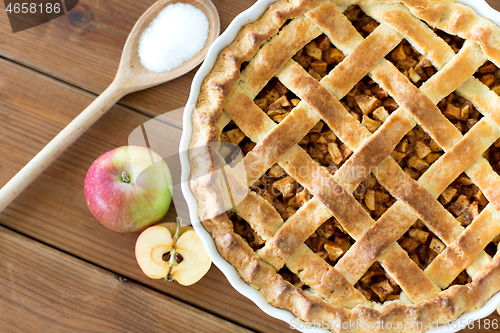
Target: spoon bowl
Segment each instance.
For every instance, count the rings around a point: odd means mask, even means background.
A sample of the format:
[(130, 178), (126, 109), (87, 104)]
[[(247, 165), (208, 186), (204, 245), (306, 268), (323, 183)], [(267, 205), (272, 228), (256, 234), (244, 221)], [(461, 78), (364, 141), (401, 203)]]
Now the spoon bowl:
[[(220, 31), (220, 23), (218, 13), (212, 2), (208, 0), (160, 0), (150, 7), (139, 19), (133, 28), (127, 39), (122, 55), (117, 75), (118, 80), (121, 77), (126, 80), (124, 83), (127, 87), (139, 89), (145, 89), (174, 79), (190, 71), (203, 61), (210, 46), (218, 36)], [(206, 16), (209, 22), (209, 32), (207, 41), (202, 50), (178, 67), (170, 71), (160, 73), (152, 72), (147, 69), (141, 64), (138, 52), (140, 39), (144, 31), (164, 8), (174, 3), (185, 3), (196, 7), (202, 11)]]
[[(6, 184), (0, 190), (0, 211), (7, 207), (13, 200), (67, 148), (75, 141), (112, 106), (126, 94), (151, 87), (174, 79), (188, 72), (198, 65), (204, 58), (212, 42), (217, 38), (220, 28), (219, 17), (216, 9), (210, 0), (159, 0), (142, 15), (133, 28), (125, 44), (117, 73), (113, 81), (108, 88), (70, 123)], [(193, 5), (203, 11), (209, 20), (209, 34), (208, 39), (204, 47), (199, 53), (176, 68), (170, 71), (159, 73), (149, 71), (140, 62), (138, 50), (139, 42), (143, 32), (166, 6), (179, 2)]]

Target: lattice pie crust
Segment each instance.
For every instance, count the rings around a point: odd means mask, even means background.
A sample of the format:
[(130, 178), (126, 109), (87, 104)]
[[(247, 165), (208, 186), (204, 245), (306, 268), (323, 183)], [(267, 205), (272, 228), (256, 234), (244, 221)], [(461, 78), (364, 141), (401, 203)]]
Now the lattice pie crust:
[[(235, 267), (243, 280), (260, 291), (271, 305), (292, 311), (301, 321), (314, 323), (393, 322), (393, 332), (426, 330), (428, 323), (444, 323), (483, 305), (500, 287), (500, 255), (496, 254), (500, 230), (500, 96), (500, 29), (465, 5), (452, 1), (421, 0), (379, 1), (280, 0), (271, 6), (258, 21), (244, 26), (232, 44), (223, 50), (204, 82), (193, 118), (191, 149), (191, 188), (199, 204), (199, 214), (205, 228), (212, 234), (220, 254)], [(225, 175), (244, 199), (225, 212), (220, 175), (212, 172), (218, 162), (212, 156), (226, 157), (233, 154), (209, 143), (228, 141), (240, 146), (248, 179)], [(372, 331), (368, 326), (350, 327), (341, 331)], [(396, 327), (396, 323), (424, 323), (402, 329)]]

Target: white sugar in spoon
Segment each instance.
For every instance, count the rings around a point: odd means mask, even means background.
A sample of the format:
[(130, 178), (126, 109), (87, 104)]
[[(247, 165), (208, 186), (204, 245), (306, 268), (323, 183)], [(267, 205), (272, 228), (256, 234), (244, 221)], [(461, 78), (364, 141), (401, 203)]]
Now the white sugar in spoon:
[[(121, 98), (129, 93), (149, 88), (174, 79), (190, 71), (204, 59), (209, 47), (219, 34), (220, 26), (219, 17), (216, 9), (210, 0), (160, 0), (148, 9), (139, 19), (133, 28), (126, 41), (117, 73), (111, 85), (92, 103), (51, 141), (0, 190), (0, 212), (5, 208), (67, 148), (75, 141), (96, 121)], [(178, 67), (170, 71), (160, 73), (152, 72), (142, 66), (138, 53), (139, 41), (143, 32), (166, 6), (179, 2), (186, 3), (194, 6), (203, 11), (209, 22), (209, 33), (207, 41), (204, 47), (201, 51)]]

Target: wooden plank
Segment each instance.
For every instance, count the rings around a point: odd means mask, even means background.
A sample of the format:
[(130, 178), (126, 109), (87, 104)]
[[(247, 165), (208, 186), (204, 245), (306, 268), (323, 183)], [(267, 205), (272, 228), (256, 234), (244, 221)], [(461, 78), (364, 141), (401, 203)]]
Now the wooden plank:
[[(13, 34), (5, 14), (0, 20), (0, 55), (89, 91), (99, 94), (111, 83), (117, 69), (122, 49), (127, 37), (135, 22), (148, 7), (157, 0), (80, 0), (79, 4), (68, 14), (43, 25)], [(121, 103), (150, 115), (157, 115), (184, 106), (188, 96), (191, 82), (197, 68), (187, 75), (165, 84), (124, 98)], [(220, 16), (222, 32), (236, 15), (254, 3), (250, 0), (233, 1), (229, 0), (213, 0)], [(1, 2), (0, 9), (5, 7)]]
[[(5, 14), (0, 21), (0, 55), (97, 94), (101, 93), (111, 82), (117, 69), (123, 45), (130, 30), (137, 19), (156, 0), (82, 0), (69, 14), (43, 25), (28, 30), (13, 34)], [(189, 94), (189, 88), (197, 68), (185, 76), (160, 86), (126, 96), (120, 103), (150, 115), (157, 115), (184, 106)], [(223, 31), (235, 16), (252, 5), (254, 0), (213, 0), (221, 18), (221, 31)], [(500, 0), (486, 0), (495, 8), (500, 9)], [(4, 8), (2, 3), (0, 8)]]
[[(220, 271), (214, 267), (200, 282), (190, 287), (147, 278), (142, 272), (135, 261), (134, 252), (135, 241), (138, 234), (119, 234), (102, 227), (93, 217), (86, 206), (83, 194), (83, 183), (86, 172), (94, 160), (103, 153), (113, 148), (127, 144), (129, 135), (134, 129), (150, 119), (145, 116), (121, 106), (115, 106), (50, 167), (0, 215), (0, 223), (10, 228), (119, 274), (138, 281), (212, 313), (258, 331), (287, 331), (289, 326), (266, 315), (252, 303), (234, 290)], [(0, 187), (4, 184), (61, 129), (95, 97), (78, 89), (4, 60), (0, 60), (0, 120), (0, 155), (5, 157), (0, 164)], [(174, 221), (175, 216), (172, 209), (164, 220)], [(171, 148), (178, 151), (176, 144)]]
[(161, 332), (167, 331), (188, 332), (250, 332), (249, 330), (133, 282), (23, 236), (0, 226), (0, 331), (7, 332)]
[[(1, 223), (90, 261), (169, 294), (259, 331), (290, 331), (286, 324), (270, 318), (233, 290), (221, 273), (215, 268), (198, 284), (188, 288), (147, 279), (139, 270), (133, 258), (133, 246), (137, 234), (121, 235), (110, 232), (98, 225), (88, 211), (83, 200), (82, 182), (86, 170), (94, 159), (107, 150), (126, 143), (128, 133), (148, 119), (122, 107), (115, 107), (49, 169), (17, 200), (0, 217)], [(0, 21), (0, 55), (98, 94), (110, 83), (115, 72), (123, 43), (136, 18), (154, 1), (82, 0), (73, 17), (64, 17), (42, 26), (13, 35), (4, 16)], [(0, 184), (4, 184), (13, 175), (66, 124), (95, 97), (1, 61), (2, 77), (0, 81), (0, 111), (3, 122), (0, 127), (0, 154), (5, 157), (0, 164)], [(121, 103), (153, 115), (184, 106), (194, 72), (172, 82), (125, 98)], [(253, 1), (216, 0), (223, 27), (240, 11), (251, 5)], [(500, 0), (489, 0), (499, 9)]]
[[(149, 279), (139, 270), (134, 257), (134, 245), (137, 234), (118, 234), (104, 228), (95, 220), (86, 207), (83, 196), (83, 181), (86, 171), (95, 158), (109, 149), (127, 144), (128, 135), (138, 126), (151, 119), (123, 107), (117, 105), (97, 123), (65, 153), (31, 186), (0, 215), (1, 224), (126, 277), (225, 318), (260, 332), (293, 332), (287, 324), (269, 317), (248, 300), (237, 293), (228, 283), (224, 276), (215, 267), (198, 283), (190, 287)], [(0, 162), (0, 185), (2, 185), (87, 104), (96, 97), (4, 60), (0, 60), (0, 71), (4, 74), (0, 79), (0, 116), (5, 121), (0, 124), (0, 155), (9, 157)], [(29, 279), (18, 283), (21, 290), (31, 290), (33, 281)], [(11, 312), (6, 318), (11, 321), (18, 317)], [(164, 220), (174, 220), (173, 211)], [(8, 302), (0, 301), (0, 307)], [(176, 133), (177, 129), (172, 127), (172, 133)], [(4, 264), (2, 255), (0, 267)], [(493, 314), (490, 319), (498, 318)], [(470, 330), (474, 333), (481, 330)]]
[[(496, 333), (500, 332), (500, 316), (495, 310), (492, 314), (485, 318), (471, 323), (467, 323), (469, 327), (458, 332), (465, 333)], [(459, 322), (456, 323), (459, 324)]]

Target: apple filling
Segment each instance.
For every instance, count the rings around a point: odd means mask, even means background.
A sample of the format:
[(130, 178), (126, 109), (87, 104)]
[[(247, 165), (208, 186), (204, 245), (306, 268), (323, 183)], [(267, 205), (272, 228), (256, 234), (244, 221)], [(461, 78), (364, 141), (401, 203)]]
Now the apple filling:
[(322, 120), (319, 123), (315, 125), (305, 137), (298, 142), (299, 146), (303, 148), (311, 157), (315, 161), (322, 166), (324, 166), (331, 174), (335, 173), (352, 154), (352, 150), (339, 140), (333, 132)]
[(354, 87), (341, 101), (342, 104), (348, 112), (372, 133), (373, 133), (382, 125), (392, 112), (399, 108), (399, 107), (393, 98), (374, 81), (367, 76), (354, 86)]
[(403, 40), (386, 58), (395, 65), (398, 70), (402, 73), (415, 85), (419, 87), (437, 72), (432, 63), (416, 50), (407, 40)]
[(300, 65), (314, 78), (319, 81), (324, 77), (345, 58), (344, 54), (332, 44), (327, 36), (323, 34), (309, 43), (302, 49), (298, 51), (292, 59)]
[(272, 205), (273, 205), (280, 214), (284, 221), (291, 217), (297, 210), (311, 198), (311, 193), (291, 177), (277, 164), (275, 164), (258, 180), (251, 186), (251, 190), (258, 194)]
[(364, 13), (359, 6), (355, 5), (350, 5), (343, 13), (361, 35), (365, 38), (375, 30), (379, 25), (379, 23)]
[(293, 108), (299, 104), (301, 100), (297, 97), (276, 78), (273, 78), (257, 96), (254, 100), (254, 103), (266, 113), (271, 119), (277, 123), (279, 123), (290, 113)]
[(439, 200), (448, 211), (466, 228), (481, 212), (488, 203), (488, 201), (480, 189), (475, 185), (472, 182), (467, 175), (462, 174), (440, 195)]
[(500, 96), (500, 70), (495, 64), (490, 61), (488, 61), (480, 67), (474, 76), (496, 93)]
[(363, 207), (370, 215), (374, 220), (378, 220), (378, 218), (384, 214), (396, 201), (384, 187), (380, 185), (374, 176), (371, 173), (357, 188), (353, 193), (354, 197), (361, 203)]
[(442, 156), (444, 152), (439, 146), (420, 126), (416, 126), (410, 131), (409, 131), (396, 147), (391, 154), (394, 159), (409, 176), (416, 180), (438, 159)]
[(354, 243), (354, 239), (348, 235), (336, 219), (332, 217), (321, 225), (308, 239), (305, 243), (309, 248), (328, 263), (333, 266), (336, 264)]

